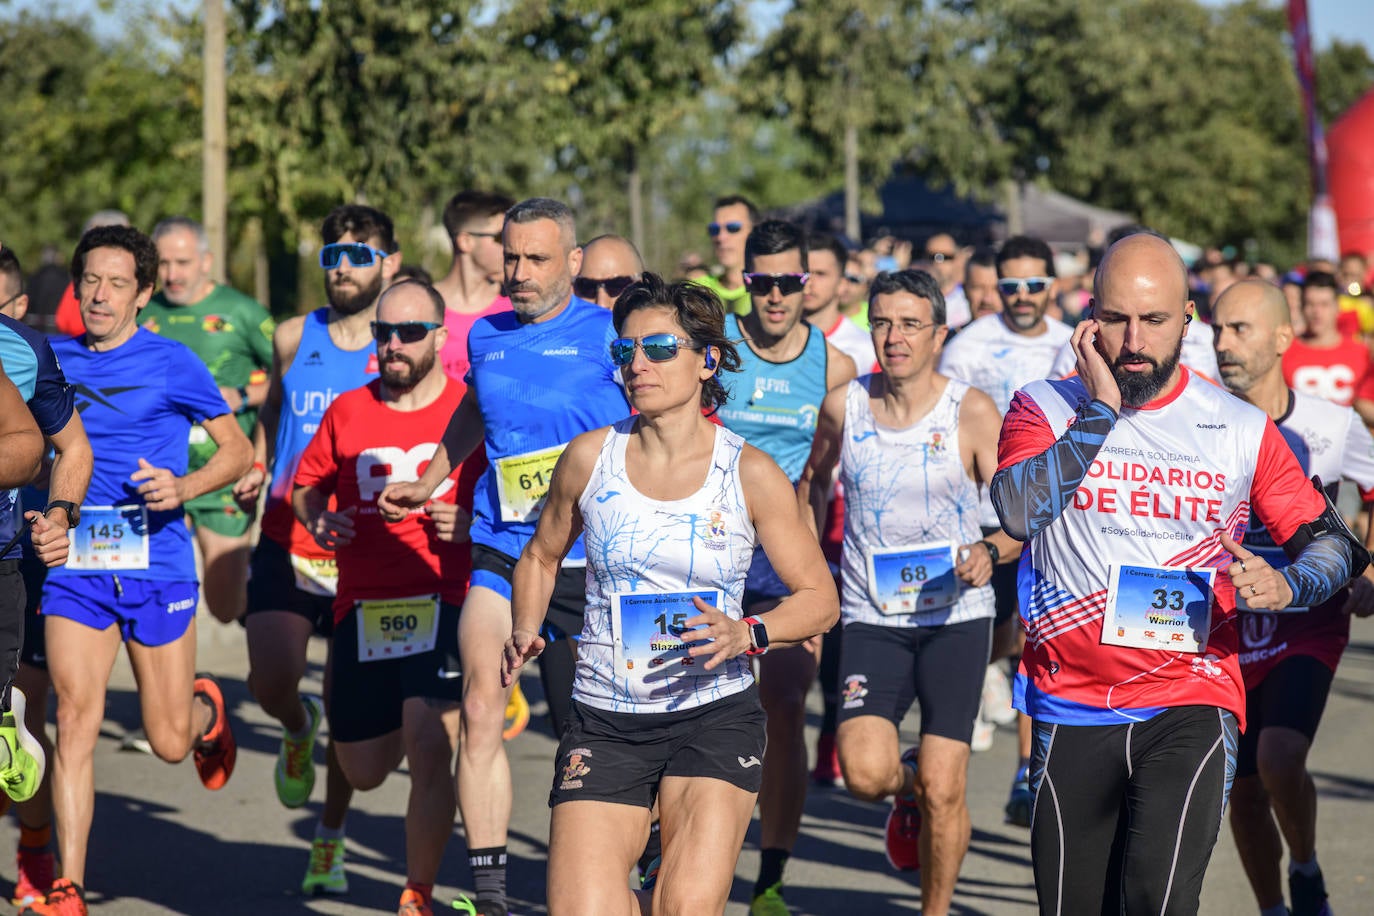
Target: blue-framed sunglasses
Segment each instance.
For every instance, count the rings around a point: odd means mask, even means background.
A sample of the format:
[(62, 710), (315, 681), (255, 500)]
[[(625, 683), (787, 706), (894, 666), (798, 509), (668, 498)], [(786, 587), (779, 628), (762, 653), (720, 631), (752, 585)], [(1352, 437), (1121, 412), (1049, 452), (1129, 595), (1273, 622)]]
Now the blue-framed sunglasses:
[(666, 362), (675, 358), (680, 348), (691, 349), (700, 349), (692, 340), (665, 333), (659, 333), (645, 336), (639, 339), (624, 337), (614, 339), (610, 345), (610, 353), (612, 361), (618, 368), (632, 363), (636, 348), (642, 349), (647, 359), (652, 362)]
[(423, 339), (431, 332), (444, 326), (440, 323), (420, 321), (412, 321), (392, 323), (377, 321), (372, 321), (371, 328), (374, 338), (379, 343), (388, 343), (394, 333), (403, 345), (416, 343)]
[(352, 267), (371, 267), (376, 261), (387, 257), (389, 253), (363, 243), (331, 243), (323, 246), (320, 251), (320, 266), (327, 270), (337, 268), (345, 256)]

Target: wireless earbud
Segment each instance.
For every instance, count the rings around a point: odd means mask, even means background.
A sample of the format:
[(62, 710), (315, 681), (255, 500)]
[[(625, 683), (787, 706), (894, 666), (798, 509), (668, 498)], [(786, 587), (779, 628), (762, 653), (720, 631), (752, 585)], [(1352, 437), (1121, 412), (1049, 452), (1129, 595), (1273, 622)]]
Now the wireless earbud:
[(705, 368), (713, 370), (716, 366), (716, 360), (709, 346), (706, 351), (705, 360), (704, 364)]

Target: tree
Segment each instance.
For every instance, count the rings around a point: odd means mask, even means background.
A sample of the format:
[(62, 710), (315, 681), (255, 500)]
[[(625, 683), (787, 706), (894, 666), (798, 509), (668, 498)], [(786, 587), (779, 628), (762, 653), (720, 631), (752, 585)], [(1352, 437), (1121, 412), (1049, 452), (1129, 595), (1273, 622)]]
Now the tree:
[(1374, 87), (1374, 63), (1369, 50), (1363, 44), (1335, 39), (1328, 47), (1316, 53), (1318, 107), (1324, 124), (1328, 127), (1356, 102)]

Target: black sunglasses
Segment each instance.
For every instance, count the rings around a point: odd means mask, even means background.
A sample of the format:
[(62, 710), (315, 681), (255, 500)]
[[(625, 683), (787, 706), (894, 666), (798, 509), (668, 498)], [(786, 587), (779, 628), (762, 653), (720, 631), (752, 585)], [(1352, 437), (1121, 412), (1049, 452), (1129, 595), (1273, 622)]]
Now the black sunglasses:
[(596, 279), (588, 277), (575, 277), (572, 282), (574, 293), (580, 298), (590, 301), (595, 299), (599, 288), (604, 288), (607, 294), (612, 298), (617, 298), (631, 285), (635, 282), (635, 278), (628, 276), (617, 276), (601, 279)]
[(784, 296), (793, 295), (801, 292), (809, 278), (810, 274), (806, 272), (773, 274), (765, 273), (751, 273), (747, 272), (742, 275), (745, 286), (751, 294), (765, 296), (771, 293), (772, 289), (776, 288)]
[(708, 224), (707, 230), (709, 236), (714, 237), (718, 236), (723, 229), (730, 234), (737, 234), (743, 230), (743, 222), (732, 221), (723, 224), (714, 222)]
[(394, 333), (403, 345), (416, 343), (425, 338), (430, 332), (444, 326), (440, 323), (419, 321), (412, 321), (393, 323), (373, 321), (371, 327), (374, 338), (378, 343), (388, 343)]
[(652, 362), (666, 362), (675, 358), (680, 348), (697, 349), (692, 340), (665, 333), (658, 333), (644, 336), (638, 340), (630, 337), (615, 338), (610, 345), (610, 353), (612, 361), (617, 367), (623, 367), (632, 362), (636, 348), (642, 349), (647, 359)]

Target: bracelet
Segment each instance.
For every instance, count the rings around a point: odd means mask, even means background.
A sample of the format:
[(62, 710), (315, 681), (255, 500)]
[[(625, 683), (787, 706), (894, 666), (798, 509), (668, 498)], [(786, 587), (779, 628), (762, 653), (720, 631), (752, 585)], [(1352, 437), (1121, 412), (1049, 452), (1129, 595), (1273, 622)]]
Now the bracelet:
[(991, 561), (994, 566), (998, 564), (1000, 557), (1000, 552), (995, 544), (987, 540), (981, 540), (978, 542), (985, 547), (990, 555)]
[(238, 386), (237, 391), (241, 399), (241, 403), (234, 412), (236, 414), (243, 414), (254, 408), (249, 403), (248, 391), (246, 386)]
[(262, 473), (265, 477), (267, 474), (267, 469), (265, 464), (260, 461), (254, 461), (251, 467), (251, 470), (256, 470)]

